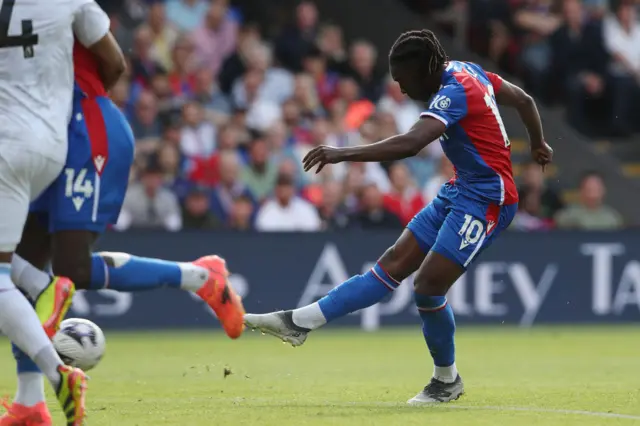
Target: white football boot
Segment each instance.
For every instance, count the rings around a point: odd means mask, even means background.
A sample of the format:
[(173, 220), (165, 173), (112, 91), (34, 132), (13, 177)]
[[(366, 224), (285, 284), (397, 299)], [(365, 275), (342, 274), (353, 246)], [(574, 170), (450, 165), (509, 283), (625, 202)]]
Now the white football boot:
[(264, 334), (268, 334), (274, 336), (295, 347), (301, 345), (305, 342), (308, 333), (312, 330), (298, 326), (293, 322), (292, 315), (292, 311), (288, 311), (281, 311), (264, 314), (244, 314), (244, 321), (245, 325), (253, 330), (259, 330)]
[(445, 383), (439, 380), (432, 378), (429, 384), (419, 393), (414, 397), (406, 402), (411, 405), (422, 405), (447, 402), (457, 400), (460, 396), (464, 394), (464, 386), (461, 377), (458, 375), (453, 383)]

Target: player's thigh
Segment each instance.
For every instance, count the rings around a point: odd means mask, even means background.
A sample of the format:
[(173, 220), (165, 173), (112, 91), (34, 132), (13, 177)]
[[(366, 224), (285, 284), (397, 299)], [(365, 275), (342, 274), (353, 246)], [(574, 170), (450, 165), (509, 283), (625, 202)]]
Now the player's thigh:
[(40, 215), (36, 213), (29, 213), (22, 234), (21, 240), (15, 252), (24, 259), (39, 269), (44, 270), (50, 262), (51, 258), (51, 243), (50, 236), (47, 227), (46, 215), (44, 218)]
[(378, 262), (387, 274), (399, 282), (401, 282), (415, 272), (423, 261), (425, 257), (425, 253), (412, 232), (406, 228), (398, 239), (381, 257)]
[(51, 264), (54, 275), (69, 277), (75, 284), (78, 289), (88, 289), (91, 281), (92, 255), (92, 247), (99, 234), (86, 230), (66, 230), (64, 231), (56, 231), (51, 236), (52, 244), (52, 255)]
[(458, 197), (446, 218), (436, 240), (432, 250), (460, 265), (465, 270), (485, 250), (490, 246), (498, 235), (509, 226), (517, 209), (517, 205), (503, 206), (492, 203), (477, 201), (462, 197)]
[(102, 166), (101, 175), (101, 191), (98, 209), (99, 221), (109, 224), (115, 224), (118, 218), (125, 197), (128, 184), (130, 171), (134, 158), (134, 137), (130, 126), (125, 116), (108, 98), (98, 98), (96, 101), (99, 107), (100, 113), (104, 123), (104, 127), (107, 144), (107, 154), (103, 161), (96, 155), (97, 151), (95, 140), (99, 140), (102, 136), (97, 134), (99, 130), (90, 129), (89, 136), (92, 147), (94, 164), (99, 171)]
[(440, 229), (446, 219), (450, 206), (450, 202), (448, 196), (449, 188), (443, 186), (437, 197), (433, 200), (412, 219), (406, 227), (412, 233), (419, 245), (425, 255), (429, 252), (436, 240)]
[(126, 193), (130, 169), (133, 159), (133, 137), (124, 117), (110, 102), (98, 100), (84, 100), (79, 108), (77, 104), (74, 110), (74, 117), (69, 126), (69, 153), (64, 171), (52, 189), (49, 217), (49, 230), (53, 233), (63, 231), (87, 231), (94, 234), (104, 232), (107, 226), (116, 222)]
[[(14, 252), (21, 238), (28, 212), (30, 201), (46, 188), (59, 172), (61, 165), (48, 158), (40, 153), (19, 149), (13, 146), (2, 146), (0, 150), (0, 253), (10, 253)], [(10, 258), (3, 257), (0, 262), (10, 261)]]

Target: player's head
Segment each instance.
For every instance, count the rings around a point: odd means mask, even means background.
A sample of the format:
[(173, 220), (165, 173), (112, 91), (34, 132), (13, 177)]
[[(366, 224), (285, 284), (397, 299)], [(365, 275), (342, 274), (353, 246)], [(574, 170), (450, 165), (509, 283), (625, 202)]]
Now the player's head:
[(398, 82), (403, 92), (413, 99), (426, 102), (440, 88), (442, 71), (448, 59), (446, 52), (433, 32), (429, 30), (414, 30), (402, 33), (390, 49), (389, 62), (391, 74), (394, 80)]

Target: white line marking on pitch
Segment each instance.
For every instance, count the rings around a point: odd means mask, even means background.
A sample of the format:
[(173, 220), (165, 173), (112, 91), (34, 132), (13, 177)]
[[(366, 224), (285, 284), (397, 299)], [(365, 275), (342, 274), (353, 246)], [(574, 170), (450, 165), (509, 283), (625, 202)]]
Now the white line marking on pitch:
[[(594, 417), (605, 418), (614, 418), (640, 421), (640, 415), (636, 415), (593, 411), (531, 407), (503, 406), (481, 406), (459, 405), (455, 403), (418, 406), (410, 406), (402, 403), (390, 402), (361, 402), (344, 402), (340, 403), (330, 402), (325, 402), (328, 408), (332, 406), (337, 406), (348, 407), (352, 406), (363, 407), (396, 407), (400, 408), (405, 407), (412, 409), (440, 409), (444, 410), (449, 409), (486, 411), (500, 411), (521, 412), (542, 413), (562, 415), (570, 415)], [(275, 400), (260, 398), (256, 399), (252, 398), (233, 398), (234, 402), (239, 403), (264, 402), (273, 404)], [(298, 404), (294, 402), (290, 406), (304, 406), (304, 403)]]
[[(479, 410), (480, 411), (502, 411), (525, 412), (532, 412), (554, 414), (559, 414), (585, 416), (595, 417), (614, 418), (633, 420), (640, 420), (640, 415), (636, 415), (602, 412), (598, 412), (582, 410), (556, 409), (550, 409), (534, 407), (497, 406), (478, 406), (458, 405), (454, 403), (452, 404), (448, 404), (426, 405), (421, 407), (427, 408), (444, 409)], [(368, 405), (365, 403), (349, 403), (346, 405)], [(413, 406), (417, 408), (421, 406)], [(387, 404), (391, 406), (393, 404)]]

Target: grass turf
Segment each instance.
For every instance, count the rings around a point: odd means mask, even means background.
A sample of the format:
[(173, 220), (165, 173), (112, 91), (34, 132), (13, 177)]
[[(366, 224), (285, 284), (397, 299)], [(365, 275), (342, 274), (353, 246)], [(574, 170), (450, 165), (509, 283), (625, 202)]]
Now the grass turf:
[[(101, 364), (91, 372), (88, 425), (164, 425), (385, 425), (537, 425), (554, 426), (623, 425), (640, 424), (640, 329), (629, 327), (595, 328), (537, 328), (530, 330), (507, 328), (467, 328), (457, 330), (458, 365), (465, 381), (466, 393), (458, 402), (432, 407), (407, 407), (405, 401), (426, 385), (431, 373), (431, 362), (419, 329), (390, 329), (377, 333), (367, 333), (357, 330), (324, 330), (313, 334), (304, 346), (294, 349), (269, 336), (248, 332), (239, 341), (230, 341), (218, 333), (107, 333), (107, 353)], [(0, 395), (12, 395), (15, 384), (13, 363), (8, 342), (0, 339), (5, 356), (0, 359)], [(49, 401), (55, 424), (63, 424), (57, 405), (49, 392)], [(606, 417), (607, 414), (623, 414), (631, 417)]]

